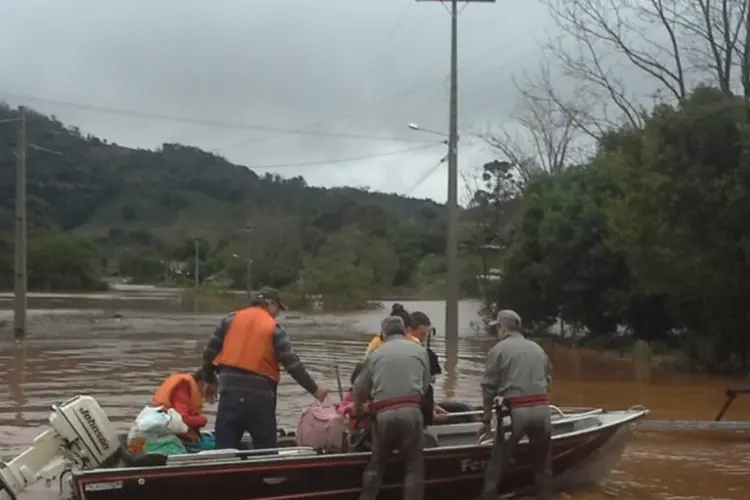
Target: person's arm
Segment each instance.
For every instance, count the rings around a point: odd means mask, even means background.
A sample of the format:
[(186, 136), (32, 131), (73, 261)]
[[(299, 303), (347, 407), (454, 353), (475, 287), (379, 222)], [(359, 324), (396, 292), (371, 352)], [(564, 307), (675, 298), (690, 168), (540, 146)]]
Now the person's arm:
[(352, 390), (352, 395), (354, 406), (354, 414), (357, 415), (361, 413), (362, 405), (365, 401), (369, 400), (371, 396), (372, 386), (372, 357), (368, 356), (363, 364), (362, 368), (353, 385)]
[(234, 315), (233, 313), (223, 318), (209, 340), (202, 354), (202, 361), (203, 369), (207, 382), (212, 383), (216, 383), (216, 368), (212, 361), (220, 354), (223, 347), (226, 335)]
[(546, 359), (546, 378), (548, 385), (551, 381), (553, 368), (553, 366), (548, 356), (545, 353)]
[(278, 361), (295, 381), (309, 393), (315, 395), (318, 390), (318, 386), (307, 370), (302, 362), (297, 355), (294, 349), (290, 338), (288, 334), (281, 326), (277, 325), (276, 329), (273, 336), (275, 351)]
[(502, 348), (500, 342), (489, 351), (485, 366), (485, 370), (483, 380), (481, 384), (483, 404), (483, 410), (482, 421), (486, 423), (491, 421), (494, 401), (501, 382), (501, 370)]
[(376, 349), (382, 344), (382, 340), (380, 336), (378, 335), (377, 335), (370, 341), (366, 349), (365, 356), (369, 355), (370, 353)]
[(207, 423), (207, 418), (203, 415), (193, 415), (190, 411), (190, 389), (187, 383), (182, 382), (173, 390), (171, 401), (172, 407), (181, 415), (184, 422), (189, 428), (203, 428)]

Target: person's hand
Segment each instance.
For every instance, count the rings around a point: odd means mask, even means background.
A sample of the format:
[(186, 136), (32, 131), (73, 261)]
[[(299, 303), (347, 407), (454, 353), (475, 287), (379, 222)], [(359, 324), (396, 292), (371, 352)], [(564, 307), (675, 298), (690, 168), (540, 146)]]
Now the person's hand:
[(483, 437), (487, 436), (490, 433), (491, 429), (491, 422), (482, 422), (477, 434), (477, 441), (481, 441)]
[(318, 387), (314, 394), (314, 397), (321, 403), (325, 401), (327, 397), (329, 392), (328, 389), (322, 387)]
[(209, 404), (213, 404), (216, 402), (217, 394), (217, 390), (215, 385), (204, 381), (200, 383), (200, 387), (201, 393), (205, 402)]

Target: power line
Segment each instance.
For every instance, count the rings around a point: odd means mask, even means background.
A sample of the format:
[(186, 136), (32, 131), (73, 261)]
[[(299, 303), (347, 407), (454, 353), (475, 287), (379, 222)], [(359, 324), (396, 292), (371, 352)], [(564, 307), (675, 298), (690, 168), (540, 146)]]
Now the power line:
[[(432, 78), (421, 83), (401, 90), (365, 105), (350, 110), (341, 114), (331, 116), (318, 120), (298, 129), (288, 132), (280, 133), (275, 135), (245, 140), (234, 143), (212, 150), (214, 152), (266, 141), (278, 138), (283, 137), (289, 133), (302, 133), (310, 128), (331, 122), (335, 122), (359, 114), (369, 111), (394, 100), (405, 97), (425, 88), (431, 87), (444, 81), (445, 77), (441, 76)], [(532, 53), (539, 51), (539, 47), (534, 48), (526, 51), (511, 59), (479, 71), (475, 78), (483, 78), (490, 74), (506, 67), (517, 60), (525, 58)], [(520, 35), (515, 35), (512, 38), (517, 41)], [(506, 45), (507, 41), (500, 45)], [(558, 39), (563, 37), (555, 37)]]
[(430, 142), (434, 143), (437, 141), (427, 141), (423, 139), (400, 139), (387, 137), (355, 134), (347, 134), (317, 131), (309, 131), (277, 128), (268, 126), (246, 124), (235, 122), (201, 119), (121, 109), (81, 103), (43, 98), (35, 96), (23, 95), (0, 91), (0, 95), (23, 101), (36, 101), (55, 105), (75, 108), (107, 114), (132, 117), (141, 119), (167, 121), (222, 128), (280, 132), (286, 134), (296, 134), (356, 139), (361, 139), (392, 142), (416, 142), (423, 143)]
[(428, 179), (431, 175), (435, 173), (447, 159), (447, 156), (444, 156), (441, 160), (427, 170), (402, 196), (407, 197), (409, 196)]
[[(213, 149), (211, 152), (216, 152), (228, 149), (232, 149), (250, 144), (267, 141), (287, 136), (286, 132), (257, 138), (246, 139)], [(407, 2), (404, 9), (396, 16), (396, 21), (387, 32), (384, 41), (390, 40), (400, 26), (404, 18), (404, 14), (414, 5), (411, 2)], [(312, 122), (300, 128), (293, 129), (293, 132), (304, 133), (313, 128), (331, 121), (338, 121), (333, 120), (329, 117)], [(365, 68), (372, 68), (381, 54), (384, 43), (381, 43), (379, 47), (380, 50), (376, 51), (375, 55)], [(365, 70), (362, 75), (360, 82), (357, 87), (361, 87), (369, 73)]]
[(377, 158), (398, 155), (411, 152), (424, 150), (435, 147), (440, 144), (433, 143), (425, 145), (381, 153), (351, 157), (340, 158), (329, 160), (323, 160), (307, 162), (275, 164), (255, 165), (246, 165), (247, 168), (254, 169), (269, 169), (284, 168), (301, 167), (325, 165), (331, 164), (353, 162)]

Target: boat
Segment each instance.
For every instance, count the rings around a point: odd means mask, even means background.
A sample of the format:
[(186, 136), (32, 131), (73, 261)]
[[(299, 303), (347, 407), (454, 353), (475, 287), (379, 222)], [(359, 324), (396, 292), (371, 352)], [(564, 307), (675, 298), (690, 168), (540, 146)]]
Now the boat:
[[(278, 448), (267, 450), (214, 450), (194, 454), (133, 456), (125, 448), (123, 438), (93, 397), (77, 396), (59, 405), (54, 405), (49, 419), (50, 427), (38, 436), (31, 447), (10, 462), (0, 464), (0, 500), (14, 500), (34, 483), (44, 482), (48, 485), (59, 485), (61, 500), (108, 500), (177, 498), (184, 500), (213, 498), (219, 500), (342, 500), (357, 499), (361, 489), (361, 477), (369, 458), (370, 452), (324, 453), (310, 447), (297, 446), (293, 434), (282, 434)], [(641, 406), (619, 411), (583, 408), (566, 409), (550, 406), (553, 413), (553, 471), (555, 488), (567, 490), (588, 486), (599, 481), (617, 465), (631, 434), (633, 424), (650, 413)], [(448, 416), (425, 430), (425, 497), (434, 500), (453, 500), (479, 494), (483, 479), (483, 472), (489, 460), (493, 435), (477, 443), (480, 411), (457, 404)], [(498, 493), (521, 493), (530, 488), (534, 479), (530, 464), (529, 442), (525, 439), (520, 442)], [(403, 467), (395, 460), (385, 475), (379, 500), (402, 498)], [(507, 419), (502, 417), (501, 431), (507, 431)]]

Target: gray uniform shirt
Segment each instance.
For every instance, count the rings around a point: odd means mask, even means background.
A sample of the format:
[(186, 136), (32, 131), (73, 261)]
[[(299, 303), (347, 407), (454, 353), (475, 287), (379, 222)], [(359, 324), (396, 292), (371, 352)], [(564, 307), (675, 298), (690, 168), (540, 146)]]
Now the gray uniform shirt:
[(485, 414), (492, 411), (493, 401), (496, 396), (509, 397), (520, 397), (542, 395), (548, 394), (552, 368), (549, 358), (540, 345), (518, 333), (511, 333), (504, 339), (499, 341), (489, 352), (487, 357), (484, 378), (481, 384)]
[(357, 406), (366, 400), (380, 401), (393, 398), (413, 396), (424, 397), (431, 382), (428, 353), (424, 347), (400, 335), (388, 337), (382, 345), (366, 357), (362, 370), (355, 381), (353, 388), (353, 398)]

